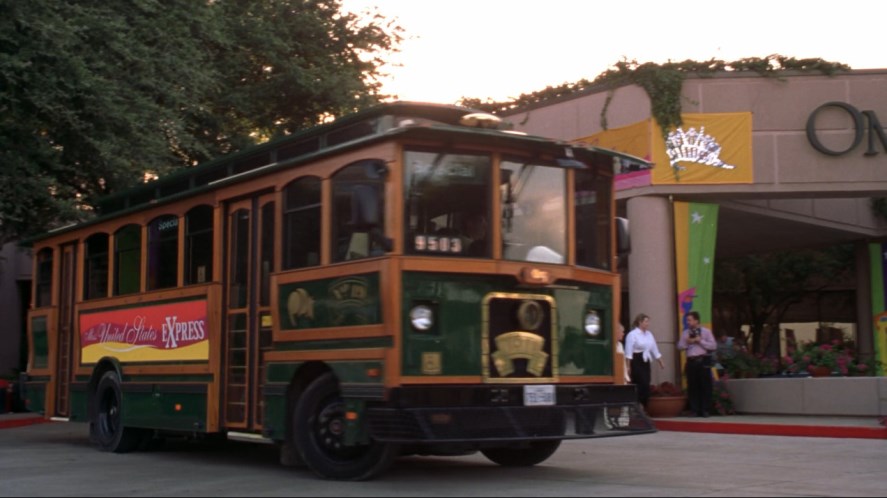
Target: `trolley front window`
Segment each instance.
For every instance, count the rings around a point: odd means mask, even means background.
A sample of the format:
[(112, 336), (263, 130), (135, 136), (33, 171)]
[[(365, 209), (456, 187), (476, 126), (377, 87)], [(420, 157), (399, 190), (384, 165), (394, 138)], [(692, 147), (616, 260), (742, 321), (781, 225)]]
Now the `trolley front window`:
[(490, 181), (491, 159), (489, 155), (462, 154), (437, 152), (409, 151), (405, 153), (406, 215), (406, 253), (487, 258), (491, 256), (491, 241), (489, 237), (490, 201), (491, 192)]
[(539, 262), (562, 264), (566, 263), (567, 232), (566, 191), (566, 171), (560, 168), (518, 161), (503, 161), (501, 169), (502, 181), (501, 189), (502, 229), (504, 248), (504, 258), (509, 260)]

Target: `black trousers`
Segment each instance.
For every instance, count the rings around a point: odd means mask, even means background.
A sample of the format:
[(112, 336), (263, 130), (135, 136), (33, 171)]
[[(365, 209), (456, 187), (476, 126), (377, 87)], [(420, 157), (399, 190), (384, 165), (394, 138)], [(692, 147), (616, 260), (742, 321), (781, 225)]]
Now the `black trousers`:
[(651, 371), (651, 366), (649, 362), (644, 361), (643, 353), (635, 353), (632, 357), (630, 363), (630, 373), (631, 383), (635, 385), (638, 393), (638, 400), (645, 408), (650, 395)]
[(686, 364), (685, 371), (687, 379), (688, 391), (688, 400), (691, 411), (698, 415), (709, 412), (710, 408), (712, 393), (712, 382), (711, 367), (707, 365), (707, 361), (702, 357), (688, 357)]

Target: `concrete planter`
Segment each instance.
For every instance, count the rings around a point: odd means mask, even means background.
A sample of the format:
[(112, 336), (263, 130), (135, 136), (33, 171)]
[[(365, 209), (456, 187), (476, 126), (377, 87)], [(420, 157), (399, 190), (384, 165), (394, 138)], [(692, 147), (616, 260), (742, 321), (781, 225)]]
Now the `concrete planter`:
[(726, 386), (733, 400), (737, 413), (814, 415), (835, 416), (887, 416), (887, 377), (807, 377), (805, 378), (780, 378), (730, 379), (726, 381)]

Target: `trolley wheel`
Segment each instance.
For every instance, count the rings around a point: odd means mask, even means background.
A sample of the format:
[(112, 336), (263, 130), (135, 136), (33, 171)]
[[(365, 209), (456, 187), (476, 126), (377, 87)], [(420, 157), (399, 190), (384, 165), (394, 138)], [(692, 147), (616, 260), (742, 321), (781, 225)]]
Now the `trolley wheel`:
[(122, 413), (123, 409), (122, 392), (118, 375), (113, 370), (104, 373), (99, 382), (94, 397), (95, 408), (93, 412), (95, 417), (90, 422), (90, 436), (97, 444), (100, 450), (118, 453), (126, 453), (136, 449), (144, 442), (147, 431), (140, 429), (124, 427), (122, 423)]
[(536, 465), (548, 459), (560, 446), (562, 440), (546, 440), (544, 441), (534, 441), (518, 447), (511, 446), (483, 449), (481, 451), (483, 455), (493, 462), (503, 466), (516, 467), (523, 467)]
[(295, 444), (305, 464), (323, 478), (354, 481), (370, 479), (387, 469), (397, 455), (398, 449), (396, 445), (374, 441), (366, 445), (348, 446), (344, 445), (345, 419), (345, 406), (338, 390), (337, 383), (332, 373), (328, 372), (314, 380), (301, 395), (293, 412), (292, 425), (292, 433)]

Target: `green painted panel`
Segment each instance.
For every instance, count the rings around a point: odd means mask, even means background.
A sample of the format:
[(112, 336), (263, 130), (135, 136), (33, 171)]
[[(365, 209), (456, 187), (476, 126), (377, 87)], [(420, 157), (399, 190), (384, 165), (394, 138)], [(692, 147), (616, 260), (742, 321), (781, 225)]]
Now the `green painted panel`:
[[(613, 371), (612, 356), (612, 339), (609, 333), (613, 326), (612, 293), (610, 288), (578, 282), (560, 282), (565, 286), (551, 289), (529, 289), (519, 286), (513, 277), (407, 272), (403, 273), (402, 319), (403, 323), (403, 364), (402, 371), (404, 375), (422, 375), (422, 359), (424, 353), (438, 353), (440, 357), (440, 375), (481, 375), (482, 301), (490, 292), (550, 295), (554, 298), (557, 309), (559, 375), (611, 375)], [(434, 311), (435, 325), (428, 332), (418, 332), (411, 328), (408, 311), (417, 304), (429, 305)], [(587, 310), (596, 310), (601, 318), (604, 333), (596, 338), (589, 337), (584, 330), (584, 320)]]
[(197, 383), (208, 383), (213, 382), (213, 374), (189, 374), (167, 375), (128, 375), (124, 374), (123, 378), (123, 382), (174, 382)]
[(39, 413), (45, 413), (46, 387), (46, 383), (36, 383), (28, 382), (26, 386), (25, 401), (28, 411)]
[(274, 440), (281, 441), (285, 439), (286, 409), (286, 397), (283, 395), (265, 395), (264, 400), (264, 404), (265, 410), (263, 422), (263, 431), (265, 436)]
[[(403, 358), (403, 375), (421, 375), (423, 353), (440, 353), (441, 375), (479, 375), (481, 371), (481, 337), (482, 301), (485, 295), (494, 291), (512, 291), (516, 282), (512, 278), (475, 275), (403, 272), (402, 321), (404, 325)], [(418, 304), (426, 304), (434, 310), (435, 325), (429, 332), (416, 332), (410, 326), (409, 309)]]
[(34, 361), (33, 368), (46, 368), (48, 365), (48, 353), (49, 355), (47, 320), (44, 315), (39, 317), (34, 317), (31, 322), (31, 329), (34, 349), (33, 354)]
[(88, 396), (86, 391), (78, 390), (70, 390), (70, 413), (69, 418), (73, 421), (88, 421)]
[[(205, 431), (206, 411), (206, 394), (198, 393), (185, 393), (163, 392), (156, 388), (151, 392), (128, 392), (124, 390), (123, 398), (123, 422), (125, 426), (178, 431)], [(176, 404), (180, 405), (181, 409), (176, 411)]]
[(382, 318), (378, 272), (331, 279), (309, 281), (280, 285), (278, 306), (279, 306), (282, 330), (295, 330), (307, 328), (352, 326), (381, 323)]
[[(560, 342), (559, 371), (560, 375), (611, 375), (613, 371), (611, 330), (613, 325), (612, 294), (609, 288), (585, 284), (577, 285), (580, 289), (555, 289), (554, 294), (558, 308), (559, 338)], [(595, 310), (601, 318), (601, 326), (603, 331), (600, 336), (593, 338), (587, 335), (584, 330), (584, 318), (588, 310)]]
[(266, 382), (271, 383), (281, 383), (288, 384), (293, 377), (297, 368), (302, 364), (300, 363), (267, 363), (265, 366), (265, 372)]
[(393, 347), (393, 338), (389, 337), (375, 337), (373, 338), (339, 339), (308, 341), (294, 341), (278, 343), (275, 347), (276, 351), (326, 350), (347, 349), (378, 348)]
[[(383, 365), (382, 361), (329, 361), (325, 362), (334, 372), (338, 380), (343, 383), (382, 384)], [(266, 363), (266, 379), (267, 383), (288, 384), (292, 380), (298, 369), (305, 363), (298, 362), (294, 363)], [(367, 373), (370, 369), (377, 369), (380, 375), (376, 377), (369, 377)]]
[[(383, 364), (381, 361), (363, 361), (361, 362), (328, 362), (337, 377), (341, 383), (382, 384)], [(375, 377), (368, 377), (368, 371), (372, 369), (378, 370), (379, 375)]]

